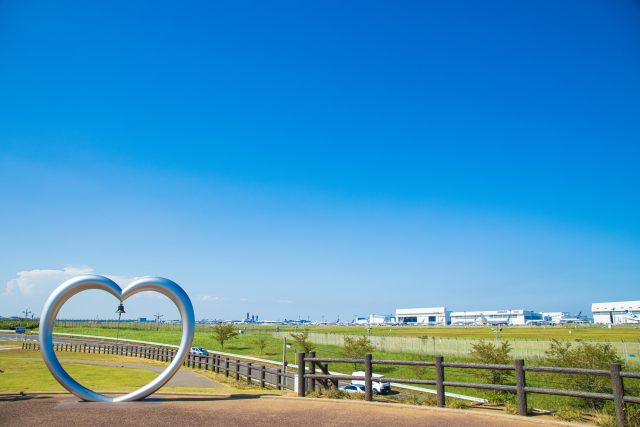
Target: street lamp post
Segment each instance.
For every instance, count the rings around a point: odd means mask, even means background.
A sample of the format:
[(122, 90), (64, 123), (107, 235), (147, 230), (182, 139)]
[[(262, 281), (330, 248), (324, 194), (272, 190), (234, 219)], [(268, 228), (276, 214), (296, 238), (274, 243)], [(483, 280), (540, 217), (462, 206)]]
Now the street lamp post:
[(124, 307), (123, 303), (121, 302), (118, 307), (116, 311), (116, 312), (118, 315), (117, 332), (116, 343), (116, 347), (117, 347), (119, 339), (119, 328), (122, 314), (126, 313)]

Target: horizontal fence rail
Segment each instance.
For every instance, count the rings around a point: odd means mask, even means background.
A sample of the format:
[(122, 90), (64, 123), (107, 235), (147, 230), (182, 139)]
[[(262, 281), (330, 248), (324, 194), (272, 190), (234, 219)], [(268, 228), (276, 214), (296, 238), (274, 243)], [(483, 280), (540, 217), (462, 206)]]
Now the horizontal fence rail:
[[(210, 352), (207, 356), (201, 355), (189, 354), (182, 365), (196, 369), (207, 370), (233, 378), (237, 381), (243, 380), (250, 384), (255, 384), (264, 387), (269, 386), (279, 390), (294, 390), (296, 374), (290, 371), (286, 372), (281, 368), (257, 363), (244, 361), (238, 358), (234, 358), (221, 354)], [(176, 348), (143, 346), (124, 344), (118, 345), (62, 342), (53, 344), (55, 352), (76, 352), (127, 356), (169, 362), (174, 358), (177, 352)], [(40, 350), (39, 342), (32, 341), (26, 341), (21, 343), (24, 350)]]
[[(373, 382), (388, 382), (412, 384), (435, 385), (438, 406), (445, 407), (445, 387), (455, 387), (506, 392), (516, 394), (517, 414), (524, 416), (528, 415), (527, 395), (532, 393), (613, 401), (615, 408), (617, 426), (625, 427), (625, 403), (640, 403), (640, 397), (625, 395), (623, 378), (640, 378), (640, 373), (622, 371), (619, 363), (612, 364), (609, 370), (537, 366), (525, 366), (523, 359), (515, 359), (515, 365), (444, 362), (444, 357), (438, 355), (434, 361), (374, 360), (370, 354), (363, 358), (324, 358), (316, 357), (313, 351), (308, 356), (303, 353), (298, 354), (299, 372), (304, 373), (298, 377), (297, 396), (304, 397), (307, 391), (335, 387), (338, 381), (358, 380), (364, 382), (365, 390), (365, 400), (373, 401)], [(526, 372), (537, 372), (576, 375), (606, 376), (611, 378), (611, 393), (605, 393), (526, 386)], [(444, 380), (446, 368), (513, 371), (515, 375), (515, 385), (475, 383)], [(435, 379), (417, 379), (401, 378), (373, 375), (373, 365), (383, 365), (426, 366), (435, 368)], [(322, 365), (326, 373), (317, 374), (316, 367), (324, 363), (345, 363), (364, 364), (364, 375), (333, 375), (328, 372), (328, 365)]]

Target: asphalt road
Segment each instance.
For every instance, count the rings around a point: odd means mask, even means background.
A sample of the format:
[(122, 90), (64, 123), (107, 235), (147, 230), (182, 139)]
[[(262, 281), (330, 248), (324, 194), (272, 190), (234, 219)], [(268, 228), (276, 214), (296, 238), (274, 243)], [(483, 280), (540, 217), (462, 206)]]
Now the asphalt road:
[(138, 402), (116, 404), (79, 402), (77, 398), (66, 395), (43, 395), (25, 399), (8, 396), (0, 396), (0, 426), (43, 426), (51, 427), (72, 425), (85, 426), (197, 426), (202, 425), (233, 426), (296, 426), (406, 426), (444, 426), (477, 427), (489, 425), (493, 427), (530, 427), (556, 423), (539, 419), (521, 419), (514, 417), (423, 407), (410, 407), (403, 405), (305, 398), (301, 399), (238, 394), (229, 396), (162, 396)]

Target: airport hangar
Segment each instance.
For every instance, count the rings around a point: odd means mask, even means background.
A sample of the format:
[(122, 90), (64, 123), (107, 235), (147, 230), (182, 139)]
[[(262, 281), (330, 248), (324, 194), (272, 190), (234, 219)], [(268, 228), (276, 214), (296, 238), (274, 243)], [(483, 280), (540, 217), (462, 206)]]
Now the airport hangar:
[(592, 309), (593, 319), (594, 323), (605, 324), (618, 324), (633, 323), (637, 324), (640, 321), (636, 316), (640, 317), (640, 301), (623, 301), (619, 302), (610, 302), (592, 303)]
[(484, 321), (488, 323), (502, 323), (510, 325), (525, 325), (529, 322), (534, 321), (541, 321), (545, 320), (542, 313), (522, 309), (506, 310), (464, 311), (453, 312), (446, 309), (446, 307), (432, 307), (428, 308), (420, 308), (396, 309), (396, 322), (405, 324), (428, 325), (467, 325), (476, 324)]

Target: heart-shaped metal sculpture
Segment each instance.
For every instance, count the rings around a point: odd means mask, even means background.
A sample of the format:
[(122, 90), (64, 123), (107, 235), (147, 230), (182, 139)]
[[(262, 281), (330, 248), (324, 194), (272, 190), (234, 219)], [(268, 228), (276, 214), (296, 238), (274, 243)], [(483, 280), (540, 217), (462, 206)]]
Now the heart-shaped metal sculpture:
[[(44, 306), (40, 319), (40, 331), (39, 335), (41, 352), (46, 365), (58, 382), (69, 391), (78, 397), (87, 401), (110, 402), (122, 402), (143, 399), (156, 391), (169, 381), (181, 366), (190, 349), (193, 340), (195, 321), (192, 304), (186, 292), (177, 284), (170, 280), (158, 277), (146, 277), (136, 280), (123, 290), (114, 282), (107, 277), (95, 275), (82, 275), (68, 280), (61, 284), (50, 296)], [(54, 351), (52, 333), (55, 319), (60, 309), (67, 300), (79, 292), (93, 289), (103, 290), (118, 298), (121, 302), (131, 296), (144, 291), (153, 291), (161, 293), (170, 299), (175, 304), (179, 311), (182, 319), (182, 336), (179, 348), (174, 358), (166, 369), (151, 382), (136, 390), (125, 395), (112, 397), (95, 392), (85, 387), (72, 378), (64, 369), (60, 363)]]

